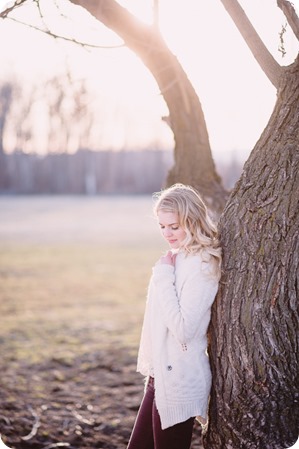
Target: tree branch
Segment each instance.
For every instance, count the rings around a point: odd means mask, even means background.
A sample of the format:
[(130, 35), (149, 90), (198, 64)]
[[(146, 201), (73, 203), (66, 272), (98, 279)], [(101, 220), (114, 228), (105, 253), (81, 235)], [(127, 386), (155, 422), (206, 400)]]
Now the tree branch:
[(297, 15), (293, 5), (290, 1), (284, 0), (277, 0), (277, 6), (281, 9), (285, 16), (297, 39), (299, 40), (299, 19)]
[(17, 23), (23, 25), (52, 37), (55, 39), (59, 39), (64, 40), (83, 47), (84, 48), (89, 47), (87, 48), (104, 49), (116, 49), (121, 48), (125, 46), (125, 44), (122, 44), (110, 46), (106, 46), (100, 45), (79, 41), (73, 37), (70, 37), (59, 35), (55, 32), (52, 32), (49, 28), (44, 18), (44, 16), (40, 6), (39, 0), (36, 0), (35, 2), (38, 9), (39, 15), (43, 24), (44, 28), (40, 28), (39, 26), (33, 25), (27, 22), (24, 22), (8, 15), (13, 11), (23, 4), (29, 0), (18, 0), (10, 7), (5, 9), (0, 15), (1, 18), (5, 18)]
[(64, 442), (57, 442), (59, 443), (54, 443), (46, 446), (45, 445), (43, 449), (52, 449), (62, 447), (69, 447), (70, 445), (70, 443)]
[(191, 184), (199, 190), (211, 208), (220, 212), (226, 201), (227, 194), (216, 171), (211, 151), (208, 133), (202, 108), (197, 94), (186, 73), (177, 58), (168, 47), (156, 26), (147, 24), (138, 19), (115, 0), (69, 0), (73, 3), (84, 8), (92, 15), (121, 37), (128, 48), (135, 53), (149, 70), (156, 81), (169, 110), (169, 117), (167, 121), (173, 132), (175, 144), (174, 153), (175, 164), (169, 173), (167, 179), (167, 186), (179, 182)]
[(153, 5), (153, 25), (157, 28), (155, 29), (159, 30), (159, 0), (154, 0)]
[[(169, 108), (169, 98), (167, 94), (170, 85), (175, 87), (180, 93), (187, 111), (190, 111), (190, 105), (185, 91), (186, 87), (182, 80), (187, 81), (187, 77), (177, 59), (169, 50), (160, 34), (154, 26), (147, 25), (140, 21), (117, 2), (113, 0), (71, 0), (72, 3), (83, 7), (106, 26), (112, 30), (120, 36), (128, 47), (138, 55), (150, 71), (156, 80), (163, 96)], [(190, 89), (194, 90), (189, 80), (188, 85)], [(161, 71), (161, 67), (166, 69)]]
[(238, 29), (259, 65), (274, 86), (278, 89), (279, 82), (283, 69), (277, 62), (266, 47), (237, 0), (220, 0)]
[(28, 0), (16, 0), (13, 5), (5, 9), (5, 10), (0, 13), (0, 17), (2, 18), (6, 18), (10, 12), (14, 10), (18, 7), (25, 3)]
[(40, 419), (38, 415), (32, 408), (33, 407), (29, 407), (29, 409), (31, 413), (35, 419), (31, 432), (27, 435), (23, 437), (22, 438), (21, 436), (22, 440), (27, 441), (29, 440), (36, 435), (39, 428), (41, 424)]
[(104, 49), (110, 50), (122, 48), (126, 45), (124, 44), (114, 45), (112, 46), (92, 44), (90, 43), (79, 41), (72, 37), (70, 37), (59, 35), (47, 28), (48, 29), (43, 29), (29, 23), (24, 22), (19, 20), (12, 17), (7, 17), (7, 19), (35, 30), (47, 35), (52, 38), (57, 39), (63, 40), (85, 48)]

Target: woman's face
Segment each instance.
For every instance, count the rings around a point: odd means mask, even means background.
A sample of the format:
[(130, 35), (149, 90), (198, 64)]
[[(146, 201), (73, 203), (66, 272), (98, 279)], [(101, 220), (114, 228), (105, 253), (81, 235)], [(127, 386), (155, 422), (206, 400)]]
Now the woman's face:
[(179, 224), (179, 218), (177, 213), (164, 211), (162, 210), (158, 210), (157, 215), (162, 234), (165, 239), (169, 244), (172, 249), (179, 249), (182, 245), (182, 243), (186, 237), (186, 233), (183, 228)]

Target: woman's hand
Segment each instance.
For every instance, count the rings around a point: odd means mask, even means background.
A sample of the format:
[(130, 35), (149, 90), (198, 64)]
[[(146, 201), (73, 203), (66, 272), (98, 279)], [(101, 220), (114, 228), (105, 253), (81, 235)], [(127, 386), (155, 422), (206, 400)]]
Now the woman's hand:
[(161, 265), (162, 264), (168, 264), (173, 266), (175, 265), (176, 255), (177, 254), (174, 254), (170, 251), (168, 251), (166, 255), (162, 256), (159, 261)]

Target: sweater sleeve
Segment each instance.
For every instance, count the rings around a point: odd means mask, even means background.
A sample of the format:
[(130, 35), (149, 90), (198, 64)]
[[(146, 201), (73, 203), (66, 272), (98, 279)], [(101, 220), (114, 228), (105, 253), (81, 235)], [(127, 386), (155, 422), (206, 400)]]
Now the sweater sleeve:
[(192, 340), (197, 332), (207, 333), (206, 332), (210, 316), (210, 310), (218, 288), (218, 281), (207, 274), (202, 267), (199, 259), (190, 257), (186, 259), (183, 270), (184, 278), (179, 292), (176, 292), (174, 267), (166, 264), (156, 265), (153, 269), (153, 280), (155, 284), (157, 293), (156, 303), (156, 310), (160, 311), (167, 327), (175, 337), (179, 343), (184, 344)]

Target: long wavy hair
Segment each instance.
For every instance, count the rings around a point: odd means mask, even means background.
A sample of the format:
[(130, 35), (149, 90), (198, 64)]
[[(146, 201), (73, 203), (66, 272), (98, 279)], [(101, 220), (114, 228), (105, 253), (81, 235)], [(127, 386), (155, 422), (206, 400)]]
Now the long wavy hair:
[(182, 244), (181, 249), (187, 254), (194, 254), (201, 253), (204, 261), (213, 262), (214, 270), (213, 270), (218, 277), (220, 276), (221, 262), (221, 249), (219, 244), (217, 227), (208, 214), (208, 210), (199, 193), (191, 186), (178, 183), (166, 189), (153, 194), (153, 199), (155, 200), (154, 209), (155, 216), (161, 210), (178, 214), (179, 224), (186, 233), (186, 237)]

